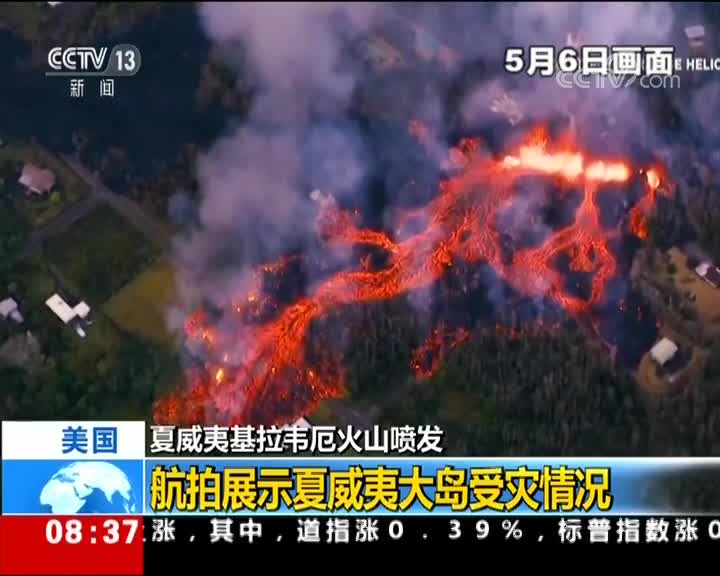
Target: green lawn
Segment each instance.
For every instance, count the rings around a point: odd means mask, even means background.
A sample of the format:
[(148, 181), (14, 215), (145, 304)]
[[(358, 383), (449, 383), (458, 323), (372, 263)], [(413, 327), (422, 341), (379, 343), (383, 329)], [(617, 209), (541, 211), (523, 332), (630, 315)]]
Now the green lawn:
[(101, 206), (92, 213), (78, 222), (58, 238), (46, 246), (46, 256), (79, 297), (86, 299), (91, 306), (96, 306), (107, 300), (116, 292), (150, 264), (156, 258), (156, 251), (140, 232), (107, 206)]
[(170, 263), (162, 261), (157, 263), (140, 274), (107, 301), (103, 308), (106, 314), (123, 329), (153, 344), (172, 345), (174, 341), (173, 336), (167, 329), (166, 314), (168, 309), (177, 299), (175, 272)]
[(36, 227), (45, 224), (57, 216), (68, 206), (77, 202), (87, 195), (89, 190), (84, 181), (63, 161), (40, 146), (33, 144), (12, 143), (0, 148), (0, 170), (3, 174), (14, 170), (18, 175), (24, 163), (30, 162), (42, 168), (50, 169), (56, 175), (56, 189), (48, 197), (43, 199), (26, 197), (22, 188), (17, 182), (6, 182), (6, 186), (11, 186), (15, 193), (15, 203), (18, 210), (32, 226)]
[(47, 265), (40, 258), (32, 258), (13, 267), (4, 279), (13, 287), (13, 295), (19, 302), (26, 320), (27, 329), (31, 330), (47, 348), (53, 357), (64, 357), (66, 365), (72, 367), (73, 371), (96, 370), (98, 358), (113, 351), (121, 342), (124, 336), (108, 319), (99, 314), (94, 315), (93, 324), (86, 331), (88, 335), (85, 339), (80, 338), (71, 327), (66, 326), (47, 308), (45, 301), (55, 292), (63, 292), (62, 288)]
[(116, 418), (137, 419), (147, 418), (152, 403), (164, 390), (180, 381), (182, 377), (180, 364), (174, 351), (142, 342), (119, 327), (99, 309), (93, 310), (92, 323), (84, 328), (88, 337), (82, 338), (70, 327), (63, 324), (45, 305), (45, 301), (52, 293), (61, 289), (49, 268), (41, 258), (30, 258), (0, 273), (0, 282), (20, 303), (26, 321), (22, 329), (31, 331), (41, 346), (43, 358), (29, 378), (21, 374), (15, 387), (8, 381), (0, 410), (11, 410), (10, 415), (14, 418), (29, 419), (45, 419), (63, 415), (69, 418), (112, 419)]
[(13, 295), (19, 302), (25, 318), (25, 329), (30, 330), (40, 342), (49, 358), (79, 376), (97, 371), (99, 359), (108, 354), (121, 342), (123, 335), (113, 324), (101, 315), (96, 315), (92, 326), (86, 331), (88, 335), (85, 339), (80, 338), (71, 327), (65, 325), (44, 305), (47, 298), (56, 292), (62, 290), (52, 273), (41, 259), (34, 258), (18, 265), (9, 271), (7, 276), (8, 284), (13, 285)]
[(8, 286), (12, 286), (12, 294), (24, 308), (33, 311), (43, 307), (46, 299), (57, 290), (57, 282), (40, 258), (29, 258), (15, 264), (12, 268), (0, 274), (0, 280), (3, 290)]

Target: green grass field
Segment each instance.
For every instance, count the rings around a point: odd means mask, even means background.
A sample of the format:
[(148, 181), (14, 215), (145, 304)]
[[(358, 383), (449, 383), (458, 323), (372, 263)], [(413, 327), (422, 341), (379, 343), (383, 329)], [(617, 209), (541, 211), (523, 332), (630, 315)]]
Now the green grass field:
[(33, 258), (17, 265), (7, 273), (7, 283), (16, 285), (13, 296), (17, 298), (26, 319), (26, 329), (31, 330), (47, 348), (53, 358), (63, 357), (63, 364), (75, 373), (82, 373), (97, 369), (97, 360), (103, 356), (111, 353), (121, 342), (124, 336), (109, 320), (100, 314), (96, 314), (92, 325), (86, 331), (88, 335), (86, 339), (81, 339), (70, 326), (66, 326), (44, 305), (47, 298), (57, 291), (63, 292), (61, 287), (50, 270), (40, 258)]
[(23, 307), (30, 309), (36, 309), (44, 306), (45, 301), (57, 288), (57, 282), (40, 258), (27, 258), (0, 274), (0, 280), (4, 289), (8, 285), (13, 285), (15, 289), (13, 294)]
[(140, 274), (110, 298), (103, 307), (104, 312), (120, 327), (144, 340), (154, 344), (169, 345), (173, 344), (173, 335), (167, 330), (166, 314), (168, 309), (177, 299), (174, 268), (167, 262), (160, 261)]
[[(93, 374), (97, 372), (101, 375), (112, 368), (109, 365), (105, 367), (103, 363), (108, 363), (108, 358), (113, 358), (115, 352), (122, 343), (125, 337), (108, 319), (96, 313), (93, 317), (93, 324), (86, 328), (87, 337), (83, 339), (72, 332), (72, 346), (65, 359), (65, 365), (70, 367), (72, 371), (78, 374)], [(67, 327), (68, 332), (73, 330)]]
[[(149, 419), (153, 400), (170, 387), (182, 381), (182, 368), (174, 350), (144, 342), (117, 325), (100, 309), (93, 309), (90, 325), (85, 326), (86, 338), (82, 338), (69, 326), (64, 325), (45, 305), (45, 300), (56, 291), (65, 294), (51, 270), (42, 258), (33, 256), (0, 273), (0, 285), (5, 286), (18, 301), (25, 317), (25, 325), (5, 336), (31, 331), (40, 344), (42, 356), (31, 365), (37, 377), (21, 379), (21, 387), (5, 391), (12, 395), (13, 416), (25, 418), (47, 418), (60, 414), (70, 418), (113, 419)], [(147, 277), (161, 276), (167, 273), (152, 271)], [(0, 332), (0, 345), (4, 338)]]
[(56, 175), (56, 190), (46, 198), (27, 198), (18, 183), (11, 183), (17, 190), (15, 202), (17, 210), (23, 215), (29, 224), (35, 227), (45, 224), (57, 216), (67, 207), (79, 201), (86, 196), (89, 190), (84, 181), (63, 161), (38, 145), (13, 143), (0, 148), (0, 166), (4, 172), (10, 168), (20, 170), (22, 165), (28, 162), (35, 164), (42, 168), (50, 169)]
[(129, 224), (109, 207), (102, 205), (45, 247), (47, 259), (54, 265), (78, 296), (88, 301), (91, 306), (104, 302), (150, 264), (156, 258), (156, 251), (140, 232)]

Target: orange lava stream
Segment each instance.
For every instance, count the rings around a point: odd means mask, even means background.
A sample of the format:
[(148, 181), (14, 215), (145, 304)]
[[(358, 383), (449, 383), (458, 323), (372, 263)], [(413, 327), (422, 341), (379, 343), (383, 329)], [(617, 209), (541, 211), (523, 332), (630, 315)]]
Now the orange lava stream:
[[(311, 293), (281, 310), (271, 321), (248, 324), (253, 306), (269, 297), (262, 293), (262, 282), (258, 282), (246, 297), (234, 301), (233, 310), (239, 315), (236, 333), (220, 334), (202, 311), (189, 318), (185, 329), (189, 339), (232, 358), (231, 366), (215, 365), (190, 373), (190, 385), (160, 400), (155, 407), (155, 422), (188, 424), (193, 423), (286, 423), (307, 414), (323, 399), (343, 394), (343, 381), (339, 361), (327, 354), (309, 359), (308, 334), (311, 323), (345, 304), (385, 300), (435, 283), (455, 262), (487, 262), (514, 291), (527, 296), (551, 298), (573, 315), (587, 311), (600, 301), (608, 281), (616, 272), (616, 263), (607, 243), (618, 231), (602, 229), (595, 197), (602, 185), (627, 186), (636, 173), (626, 161), (590, 160), (572, 143), (551, 147), (546, 132), (537, 129), (514, 153), (499, 159), (478, 155), (479, 141), (466, 139), (454, 150), (454, 164), (462, 168), (458, 174), (440, 183), (440, 194), (418, 213), (425, 214), (424, 230), (398, 241), (385, 232), (357, 228), (355, 215), (339, 210), (332, 201), (323, 206), (318, 217), (318, 233), (328, 244), (369, 245), (388, 253), (388, 264), (380, 270), (370, 270), (366, 262), (357, 269), (343, 271), (320, 282)], [(498, 208), (513, 199), (513, 181), (521, 175), (543, 175), (583, 188), (583, 197), (572, 224), (551, 233), (541, 246), (517, 250), (509, 263), (503, 260), (495, 219)], [(648, 191), (630, 212), (629, 229), (641, 238), (647, 234), (646, 221), (662, 183), (662, 174), (655, 168), (644, 172)], [(553, 267), (556, 258), (563, 254), (570, 257), (570, 269), (592, 273), (590, 297), (584, 300), (565, 291), (565, 277)], [(281, 274), (286, 261), (260, 267), (259, 275)], [(441, 342), (446, 347), (458, 344), (445, 333), (430, 337), (430, 348)], [(427, 136), (419, 125), (410, 127), (421, 139)], [(227, 354), (240, 348), (241, 354)]]
[(434, 329), (426, 341), (415, 352), (412, 359), (411, 366), (419, 377), (430, 377), (438, 370), (446, 358), (448, 353), (470, 338), (470, 332), (464, 328), (449, 330), (443, 327), (439, 327)]
[(647, 192), (631, 210), (629, 224), (632, 233), (641, 239), (645, 239), (648, 235), (648, 216), (654, 206), (658, 193), (669, 195), (672, 189), (660, 187), (664, 182), (659, 169), (655, 168), (651, 168), (645, 172), (645, 177), (647, 185)]

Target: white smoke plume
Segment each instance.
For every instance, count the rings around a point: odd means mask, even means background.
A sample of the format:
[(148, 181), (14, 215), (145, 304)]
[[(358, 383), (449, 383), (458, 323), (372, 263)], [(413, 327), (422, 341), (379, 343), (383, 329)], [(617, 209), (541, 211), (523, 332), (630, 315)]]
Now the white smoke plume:
[[(532, 45), (553, 45), (559, 48), (568, 45), (569, 37), (578, 40), (581, 45), (672, 45), (676, 44), (673, 7), (668, 3), (594, 3), (566, 3), (543, 2), (522, 4), (505, 4), (499, 7), (492, 21), (497, 31), (492, 37), (494, 46), (489, 45), (487, 35), (481, 42), (483, 47), (480, 53), (493, 54), (497, 62), (503, 62), (505, 47), (527, 48)], [(637, 90), (628, 86), (619, 88), (608, 83), (572, 88), (562, 85), (553, 77), (513, 77), (509, 75), (478, 84), (467, 96), (463, 104), (462, 113), (464, 120), (472, 126), (499, 115), (492, 110), (493, 101), (506, 94), (527, 120), (538, 120), (560, 115), (575, 116), (581, 130), (586, 126), (598, 131), (601, 117), (612, 118), (614, 145), (618, 145), (632, 137), (638, 139), (652, 138), (644, 109)]]
[[(307, 197), (313, 187), (335, 188), (339, 194), (352, 192), (362, 181), (366, 165), (361, 144), (352, 127), (334, 122), (337, 118), (333, 111), (343, 111), (356, 85), (352, 70), (341, 65), (343, 43), (366, 31), (376, 12), (376, 7), (366, 4), (318, 3), (210, 3), (199, 4), (199, 16), (210, 39), (232, 61), (248, 63), (254, 74), (256, 92), (249, 116), (238, 128), (220, 140), (199, 159), (197, 172), (201, 195), (198, 230), (189, 237), (179, 240), (177, 253), (181, 264), (183, 293), (190, 302), (202, 299), (221, 302), (245, 275), (245, 268), (258, 260), (277, 256), (290, 246), (307, 238), (312, 229), (314, 207)], [(310, 120), (319, 113), (330, 119), (325, 127), (314, 127)]]
[[(246, 265), (279, 254), (313, 236), (314, 203), (308, 197), (315, 187), (341, 198), (365, 194), (364, 183), (370, 170), (383, 170), (389, 202), (397, 201), (409, 176), (407, 142), (392, 136), (374, 139), (369, 151), (364, 136), (344, 114), (358, 84), (370, 85), (381, 115), (390, 109), (403, 123), (416, 116), (429, 126), (433, 141), (424, 145), (439, 164), (449, 146), (446, 100), (463, 67), (482, 58), (492, 70), (463, 94), (458, 112), (462, 127), (468, 130), (499, 116), (492, 108), (492, 98), (507, 91), (525, 119), (544, 119), (555, 114), (575, 115), (580, 126), (596, 127), (598, 116), (612, 117), (611, 145), (621, 144), (624, 138), (650, 139), (654, 137), (635, 89), (571, 89), (560, 87), (553, 78), (514, 79), (502, 70), (505, 47), (541, 44), (564, 46), (570, 33), (579, 35), (582, 44), (674, 44), (675, 16), (670, 3), (466, 3), (400, 5), (360, 3), (209, 3), (199, 4), (198, 14), (211, 41), (233, 60), (233, 52), (252, 67), (257, 85), (250, 116), (199, 159), (198, 174), (201, 196), (198, 231), (177, 243), (185, 293), (191, 299), (221, 300), (244, 277)], [(347, 47), (374, 33), (381, 34), (392, 25), (412, 32), (414, 40), (400, 50), (406, 61), (405, 71), (379, 81), (364, 68), (346, 61)], [(428, 53), (438, 66), (424, 66), (422, 73), (411, 72), (421, 62), (428, 63)], [(437, 174), (436, 166), (425, 166), (429, 181)]]

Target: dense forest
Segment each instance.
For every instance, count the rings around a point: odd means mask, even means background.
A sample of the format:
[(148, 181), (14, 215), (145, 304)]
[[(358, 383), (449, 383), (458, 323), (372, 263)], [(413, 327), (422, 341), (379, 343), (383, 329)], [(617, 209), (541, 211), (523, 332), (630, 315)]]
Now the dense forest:
[(402, 317), (387, 316), (392, 306), (382, 306), (383, 313), (371, 324), (385, 328), (352, 348), (351, 357), (351, 394), (362, 402), (368, 395), (381, 404), (380, 421), (389, 424), (438, 424), (446, 431), (448, 451), (456, 454), (531, 455), (697, 455), (720, 454), (720, 346), (713, 351), (702, 379), (674, 395), (658, 398), (646, 395), (641, 391), (632, 375), (622, 366), (612, 365), (608, 357), (588, 345), (586, 337), (568, 323), (567, 332), (548, 334), (538, 330), (520, 338), (478, 328), (470, 341), (450, 353), (443, 367), (430, 379), (417, 378), (410, 369), (413, 330)]
[[(720, 345), (711, 353), (703, 378), (674, 395), (658, 398), (644, 395), (629, 372), (610, 363), (607, 357), (588, 347), (585, 337), (572, 327), (564, 334), (533, 333), (521, 338), (478, 329), (470, 340), (451, 352), (439, 371), (429, 379), (416, 377), (411, 368), (412, 343), (419, 341), (418, 328), (403, 315), (392, 316), (393, 303), (366, 314), (367, 324), (376, 328), (348, 351), (346, 359), (350, 400), (375, 412), (379, 423), (388, 425), (437, 424), (445, 431), (447, 451), (452, 454), (523, 455), (720, 455)], [(118, 409), (127, 410), (126, 417), (146, 416), (153, 400), (162, 392), (157, 383), (168, 381), (168, 371), (180, 379), (175, 362), (166, 354), (129, 339), (120, 341), (120, 349), (94, 352), (86, 358), (78, 358), (72, 334), (46, 328), (48, 322), (30, 315), (29, 324), (45, 346), (40, 361), (30, 373), (7, 365), (0, 368), (3, 391), (0, 418), (100, 417), (111, 417)]]

